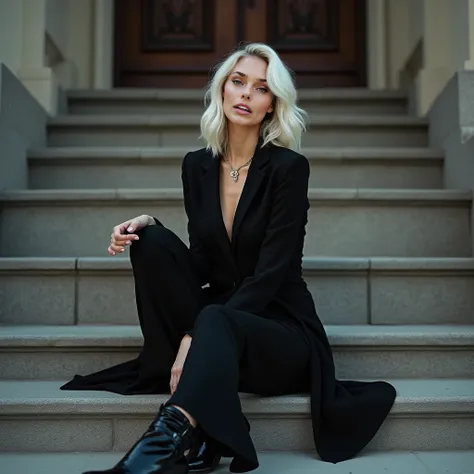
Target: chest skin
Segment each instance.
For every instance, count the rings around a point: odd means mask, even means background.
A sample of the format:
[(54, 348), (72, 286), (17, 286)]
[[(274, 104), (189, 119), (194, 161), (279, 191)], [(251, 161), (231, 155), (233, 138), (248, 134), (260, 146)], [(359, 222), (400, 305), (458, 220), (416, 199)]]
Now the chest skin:
[(222, 217), (229, 240), (231, 242), (233, 225), (236, 212), (248, 174), (248, 167), (242, 168), (239, 172), (239, 177), (236, 183), (230, 175), (230, 166), (222, 161), (220, 167), (219, 187), (220, 189), (220, 204)]

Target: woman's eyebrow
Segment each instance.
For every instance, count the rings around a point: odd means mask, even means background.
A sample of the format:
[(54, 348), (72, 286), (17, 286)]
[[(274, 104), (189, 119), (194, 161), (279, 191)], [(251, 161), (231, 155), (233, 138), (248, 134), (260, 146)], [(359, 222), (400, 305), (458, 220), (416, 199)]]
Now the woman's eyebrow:
[[(234, 74), (236, 74), (242, 77), (247, 77), (247, 75), (246, 74), (239, 71), (234, 71)], [(258, 82), (267, 82), (265, 78), (260, 78), (259, 77)]]

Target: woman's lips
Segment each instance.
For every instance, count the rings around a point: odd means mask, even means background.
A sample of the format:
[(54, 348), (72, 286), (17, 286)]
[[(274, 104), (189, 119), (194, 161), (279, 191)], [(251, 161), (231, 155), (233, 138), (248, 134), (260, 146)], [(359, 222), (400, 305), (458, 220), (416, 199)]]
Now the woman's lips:
[(243, 104), (237, 104), (237, 105), (233, 107), (236, 109), (239, 114), (248, 115), (252, 112), (250, 108), (247, 105)]
[(250, 111), (249, 113), (248, 111), (236, 108), (237, 113), (243, 115), (250, 115)]

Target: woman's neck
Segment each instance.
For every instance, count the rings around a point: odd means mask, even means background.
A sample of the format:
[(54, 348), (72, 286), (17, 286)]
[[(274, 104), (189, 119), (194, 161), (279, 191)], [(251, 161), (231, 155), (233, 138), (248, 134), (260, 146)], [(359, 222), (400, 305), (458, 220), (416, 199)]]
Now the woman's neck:
[(228, 145), (226, 158), (227, 160), (233, 168), (237, 168), (242, 165), (248, 162), (249, 159), (253, 157), (259, 138), (259, 128), (253, 129), (246, 127), (237, 127), (234, 125), (229, 123), (228, 128)]

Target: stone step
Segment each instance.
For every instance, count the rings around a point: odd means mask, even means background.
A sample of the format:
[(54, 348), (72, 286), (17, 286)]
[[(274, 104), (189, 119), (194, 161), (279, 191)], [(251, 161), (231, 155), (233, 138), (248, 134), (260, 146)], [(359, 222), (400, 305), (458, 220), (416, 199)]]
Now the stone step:
[[(303, 262), (304, 277), (313, 296), (319, 316), (324, 323), (333, 325), (382, 324), (394, 325), (403, 324), (472, 324), (474, 320), (474, 259), (376, 258), (318, 258), (304, 257)], [(128, 258), (106, 256), (98, 258), (0, 258), (0, 324), (44, 324), (49, 325), (98, 324), (136, 324), (137, 320), (132, 272)]]
[[(327, 325), (326, 330), (334, 352), (337, 376), (341, 378), (373, 379), (394, 378), (465, 378), (473, 376), (474, 358), (474, 325), (412, 325), (402, 326), (344, 325), (332, 326)], [(0, 379), (33, 379), (56, 380), (65, 379), (77, 374), (88, 374), (134, 358), (138, 355), (143, 342), (139, 326), (119, 326), (78, 325), (72, 326), (0, 326)]]
[[(167, 395), (141, 396), (124, 396), (103, 392), (67, 392), (58, 390), (61, 381), (1, 381), (0, 386), (0, 449), (4, 452), (126, 452), (143, 432), (155, 415), (160, 404), (168, 399)], [(398, 396), (391, 413), (360, 459), (374, 451), (399, 451), (472, 450), (474, 439), (474, 380), (445, 379), (441, 380), (393, 380)], [(309, 401), (307, 395), (262, 398), (242, 393), (242, 406), (251, 424), (252, 437), (259, 451), (313, 451), (313, 441), (309, 412)], [(346, 469), (337, 473), (350, 472)], [(338, 466), (346, 468), (345, 463)]]
[[(205, 93), (201, 90), (143, 89), (126, 88), (107, 90), (68, 90), (67, 95), (68, 113), (75, 114), (201, 114), (204, 110), (203, 98)], [(339, 114), (383, 114), (398, 115), (407, 114), (408, 108), (406, 93), (396, 91), (372, 91), (364, 89), (320, 89), (316, 90), (302, 90), (298, 91), (299, 105), (311, 115), (318, 114), (322, 115)]]
[[(80, 147), (38, 149), (29, 151), (29, 187), (33, 189), (84, 189), (107, 188), (164, 188), (181, 186), (181, 161), (189, 149), (182, 148)], [(442, 151), (420, 148), (306, 148), (301, 151), (308, 159), (311, 166), (310, 187), (321, 188), (385, 188), (416, 189), (438, 189), (443, 187), (443, 156)]]
[[(308, 194), (311, 203), (305, 251), (309, 256), (472, 257), (472, 244), (470, 240), (472, 196), (472, 190), (397, 190), (357, 189), (311, 189)], [(186, 241), (186, 217), (183, 208), (181, 188), (168, 189), (33, 190), (0, 190), (0, 205), (2, 209), (2, 219), (0, 227), (0, 256), (7, 257), (37, 256), (42, 257), (80, 256), (104, 256), (110, 241), (110, 234), (114, 225), (141, 214), (155, 215)], [(12, 238), (12, 229), (22, 238)]]
[[(474, 450), (467, 451), (399, 452), (375, 452), (365, 453), (353, 459), (336, 465), (320, 461), (315, 452), (268, 452), (258, 452), (260, 467), (255, 472), (259, 474), (331, 474), (437, 474), (472, 474), (472, 467), (474, 463)], [(85, 471), (101, 469), (108, 469), (120, 460), (124, 453), (107, 452), (99, 453), (6, 453), (0, 454), (0, 463), (4, 468), (6, 473), (37, 474), (58, 474), (71, 473), (78, 474)], [(220, 474), (229, 472), (229, 466), (231, 459), (226, 458), (221, 461), (219, 468), (213, 472)]]
[[(200, 148), (204, 142), (198, 138), (200, 134), (199, 124), (201, 115), (145, 115), (67, 115), (50, 118), (48, 125), (48, 146), (56, 147), (73, 146), (107, 146), (170, 147), (174, 146)], [(399, 116), (366, 116), (348, 115), (319, 116), (315, 115), (310, 118), (307, 132), (303, 135), (302, 144), (306, 147), (332, 147), (336, 146), (357, 147), (428, 147), (428, 120), (419, 118)]]

